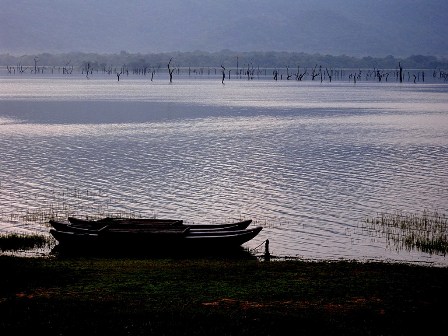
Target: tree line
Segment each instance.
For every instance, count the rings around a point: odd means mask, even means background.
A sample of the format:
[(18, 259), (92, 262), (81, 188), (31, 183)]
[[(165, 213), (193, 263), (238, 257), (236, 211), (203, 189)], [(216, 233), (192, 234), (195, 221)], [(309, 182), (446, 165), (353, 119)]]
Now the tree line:
[(432, 56), (415, 55), (404, 58), (399, 58), (392, 56), (380, 57), (355, 57), (343, 55), (338, 56), (289, 52), (240, 52), (225, 50), (212, 53), (199, 51), (195, 52), (154, 53), (150, 54), (130, 53), (124, 51), (114, 54), (101, 54), (76, 52), (61, 54), (44, 53), (32, 55), (20, 55), (0, 54), (0, 66), (10, 66), (19, 64), (25, 66), (34, 66), (37, 58), (39, 66), (81, 66), (88, 63), (94, 68), (100, 69), (109, 66), (120, 66), (124, 64), (131, 68), (165, 67), (167, 60), (173, 59), (179, 65), (183, 67), (220, 67), (220, 66), (237, 68), (241, 65), (251, 64), (255, 67), (266, 68), (291, 67), (299, 64), (304, 67), (311, 68), (318, 64), (330, 68), (375, 68), (392, 69), (396, 67), (398, 63), (405, 64), (408, 69), (427, 69), (448, 68), (448, 59)]
[[(0, 65), (5, 68), (7, 74), (57, 74), (68, 75), (80, 73), (88, 78), (99, 73), (116, 76), (117, 80), (130, 75), (149, 76), (152, 82), (156, 74), (167, 74), (171, 84), (174, 76), (219, 76), (223, 84), (226, 79), (245, 79), (250, 80), (264, 78), (271, 78), (276, 81), (281, 80), (306, 80), (319, 81), (346, 80), (355, 82), (360, 81), (371, 81), (386, 82), (390, 81), (409, 82), (441, 81), (448, 82), (448, 62), (433, 56), (412, 56), (402, 60), (390, 56), (381, 59), (367, 58), (346, 60), (346, 56), (328, 56), (273, 52), (267, 53), (235, 53), (228, 51), (223, 51), (219, 53), (190, 53), (152, 54), (148, 55), (132, 54), (123, 51), (119, 54), (110, 55), (75, 53), (55, 55), (49, 54), (43, 54), (27, 56), (10, 56), (0, 55)], [(15, 65), (2, 65), (1, 63), (7, 61)], [(204, 64), (216, 64), (213, 66), (204, 66)], [(407, 69), (402, 68), (405, 62)]]

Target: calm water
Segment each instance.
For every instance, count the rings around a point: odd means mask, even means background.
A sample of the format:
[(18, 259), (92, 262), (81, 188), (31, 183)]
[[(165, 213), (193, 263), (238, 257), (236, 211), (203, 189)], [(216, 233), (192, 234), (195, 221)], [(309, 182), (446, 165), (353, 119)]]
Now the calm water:
[(364, 219), (382, 213), (420, 213), (425, 210), (448, 213), (448, 85), (440, 84), (351, 83), (345, 82), (326, 83), (256, 80), (229, 80), (223, 86), (219, 80), (179, 79), (170, 85), (167, 80), (124, 79), (119, 82), (110, 78), (0, 77), (0, 232), (48, 232), (48, 227), (35, 218), (52, 212), (59, 216), (107, 213), (125, 213), (163, 218), (180, 218), (191, 223), (247, 218), (265, 227), (259, 236), (244, 246), (254, 249), (269, 238), (272, 255), (319, 259), (394, 260), (448, 266), (448, 257), (399, 249), (384, 238), (362, 229)]

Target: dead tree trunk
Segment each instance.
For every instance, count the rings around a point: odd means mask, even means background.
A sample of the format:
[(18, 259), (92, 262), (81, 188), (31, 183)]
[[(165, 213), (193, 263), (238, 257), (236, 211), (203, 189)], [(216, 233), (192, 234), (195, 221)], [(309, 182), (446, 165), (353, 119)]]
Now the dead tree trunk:
[(224, 66), (222, 65), (221, 64), (222, 72), (222, 84), (224, 84), (225, 77), (226, 75), (225, 74), (225, 70), (226, 70)]
[(34, 57), (34, 73), (36, 74), (38, 73), (38, 69), (37, 65), (38, 61), (38, 57)]
[(155, 70), (154, 68), (151, 72), (151, 82), (152, 82), (154, 77), (155, 71)]
[(327, 67), (326, 70), (328, 76), (330, 84), (332, 80), (332, 75), (331, 75), (329, 70), (328, 69)]
[(175, 68), (171, 68), (171, 64), (172, 58), (170, 58), (170, 60), (167, 67), (168, 67), (168, 71), (169, 75), (170, 83), (172, 83), (173, 75), (174, 70), (175, 72)]
[(317, 65), (316, 64), (312, 71), (312, 80), (315, 80), (315, 77), (319, 76), (321, 74), (316, 72)]

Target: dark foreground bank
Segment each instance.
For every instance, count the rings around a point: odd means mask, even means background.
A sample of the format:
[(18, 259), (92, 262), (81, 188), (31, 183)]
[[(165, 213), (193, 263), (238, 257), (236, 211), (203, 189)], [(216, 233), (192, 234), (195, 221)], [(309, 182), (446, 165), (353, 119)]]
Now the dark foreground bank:
[(255, 260), (159, 258), (155, 259), (133, 258), (23, 258), (2, 256), (0, 260), (0, 335), (7, 335), (269, 335), (404, 335), (429, 334), (446, 328), (446, 319), (448, 292), (448, 269), (381, 263), (276, 261), (266, 262)]

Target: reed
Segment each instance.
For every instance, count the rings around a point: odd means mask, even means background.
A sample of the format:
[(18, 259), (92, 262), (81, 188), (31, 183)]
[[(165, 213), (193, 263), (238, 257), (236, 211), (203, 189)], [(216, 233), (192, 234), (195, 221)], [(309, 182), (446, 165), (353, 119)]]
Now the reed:
[(32, 249), (39, 248), (51, 247), (52, 243), (51, 237), (37, 234), (25, 234), (10, 233), (6, 234), (0, 234), (0, 251), (11, 251), (28, 250)]
[[(6, 223), (10, 223), (12, 227), (20, 227), (22, 224), (31, 225), (37, 224), (47, 226), (49, 220), (65, 220), (69, 217), (77, 217), (85, 219), (94, 220), (100, 219), (105, 217), (124, 218), (158, 218), (157, 210), (142, 210), (131, 206), (128, 202), (123, 205), (113, 199), (105, 190), (73, 187), (66, 187), (68, 188), (50, 190), (46, 192), (33, 193), (32, 199), (25, 199), (24, 202), (28, 206), (17, 205), (13, 202), (4, 206), (9, 211), (3, 211), (0, 207), (0, 221)], [(225, 218), (219, 218), (211, 219), (210, 222), (220, 223), (228, 221), (242, 220), (242, 214), (237, 214), (234, 216), (229, 216)], [(269, 223), (265, 220), (256, 220), (255, 223), (261, 226), (268, 227)], [(194, 222), (190, 222), (184, 221), (189, 224), (194, 224)]]
[(405, 214), (398, 212), (390, 214), (386, 213), (379, 214), (375, 217), (367, 217), (364, 224), (367, 229), (372, 232), (376, 232), (379, 236), (384, 237), (398, 249), (404, 249), (409, 250), (416, 249), (431, 254), (435, 253), (445, 255), (448, 251), (448, 219), (446, 215), (435, 211), (431, 212), (425, 209), (422, 213), (415, 213)]
[(97, 219), (105, 217), (114, 217), (133, 218), (150, 217), (150, 215), (146, 215), (135, 209), (128, 209), (123, 206), (113, 204), (111, 197), (105, 194), (102, 190), (82, 189), (76, 188), (65, 188), (61, 190), (51, 190), (48, 192), (38, 193), (34, 193), (32, 199), (23, 201), (29, 205), (25, 208), (12, 203), (4, 206), (10, 211), (0, 211), (0, 220), (6, 223), (23, 224), (41, 224), (46, 225), (50, 219), (57, 220), (63, 220), (70, 216), (75, 217), (84, 217), (88, 216), (89, 219)]

